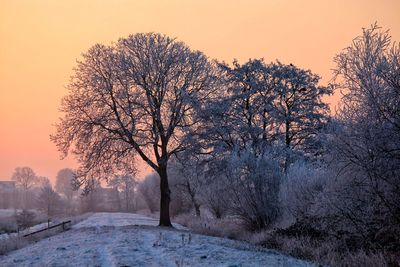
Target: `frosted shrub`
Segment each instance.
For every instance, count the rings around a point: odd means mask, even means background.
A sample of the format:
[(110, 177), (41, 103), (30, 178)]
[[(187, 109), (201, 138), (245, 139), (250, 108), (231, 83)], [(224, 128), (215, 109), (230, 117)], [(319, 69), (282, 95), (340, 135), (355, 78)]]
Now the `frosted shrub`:
[(280, 203), (282, 211), (282, 220), (287, 223), (292, 222), (296, 220), (300, 220), (307, 215), (311, 207), (315, 202), (318, 195), (322, 193), (330, 173), (321, 165), (308, 163), (304, 161), (299, 160), (289, 167), (286, 174), (282, 180), (280, 187)]
[(230, 184), (229, 190), (230, 198), (232, 205), (231, 210), (232, 214), (240, 218), (248, 228), (253, 230), (265, 228), (275, 222), (278, 217), (278, 195), (281, 176), (278, 162), (274, 159), (272, 155), (266, 153), (260, 156), (256, 156), (252, 153), (248, 151), (243, 151), (236, 154), (229, 159), (227, 178)]

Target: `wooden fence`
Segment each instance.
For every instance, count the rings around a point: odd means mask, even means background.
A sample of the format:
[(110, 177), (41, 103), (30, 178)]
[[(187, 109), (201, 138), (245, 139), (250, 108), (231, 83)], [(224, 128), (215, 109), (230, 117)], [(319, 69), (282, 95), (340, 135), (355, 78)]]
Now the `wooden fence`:
[(26, 237), (42, 232), (52, 229), (53, 229), (57, 227), (62, 227), (62, 230), (68, 230), (70, 226), (71, 222), (70, 219), (69, 221), (65, 221), (61, 223), (55, 225), (49, 226), (46, 228), (33, 232), (29, 233), (30, 234), (25, 234), (24, 237)]

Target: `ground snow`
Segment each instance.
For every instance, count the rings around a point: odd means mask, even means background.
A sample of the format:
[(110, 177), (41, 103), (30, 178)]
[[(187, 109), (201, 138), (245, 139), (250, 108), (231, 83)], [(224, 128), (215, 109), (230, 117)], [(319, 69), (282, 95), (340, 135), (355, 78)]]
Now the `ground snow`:
[[(91, 227), (113, 226), (117, 227), (137, 225), (135, 226), (157, 226), (159, 222), (158, 219), (151, 218), (143, 215), (128, 213), (96, 213), (85, 220), (74, 226), (75, 229)], [(173, 224), (174, 228), (181, 230), (187, 229), (178, 224)]]
[(290, 266), (311, 266), (310, 264), (269, 250), (259, 250), (255, 247), (241, 242), (226, 239), (195, 234), (191, 233), (178, 225), (174, 225), (176, 229), (153, 227), (158, 224), (157, 220), (140, 215), (119, 213), (97, 213), (76, 225), (69, 231), (44, 239), (32, 245), (13, 252), (8, 255), (0, 257), (0, 266), (146, 266)]

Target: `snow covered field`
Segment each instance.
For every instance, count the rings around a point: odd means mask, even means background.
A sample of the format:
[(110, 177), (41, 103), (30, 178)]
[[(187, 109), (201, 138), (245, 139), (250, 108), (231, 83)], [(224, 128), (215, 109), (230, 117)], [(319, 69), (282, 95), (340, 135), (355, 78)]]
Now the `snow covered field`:
[(32, 245), (0, 257), (0, 266), (146, 266), (311, 266), (310, 264), (269, 250), (260, 250), (248, 244), (232, 240), (195, 234), (189, 232), (179, 225), (175, 225), (176, 229), (170, 229), (155, 227), (157, 220), (140, 215), (119, 213), (96, 213), (87, 219), (74, 226), (71, 230), (42, 240)]

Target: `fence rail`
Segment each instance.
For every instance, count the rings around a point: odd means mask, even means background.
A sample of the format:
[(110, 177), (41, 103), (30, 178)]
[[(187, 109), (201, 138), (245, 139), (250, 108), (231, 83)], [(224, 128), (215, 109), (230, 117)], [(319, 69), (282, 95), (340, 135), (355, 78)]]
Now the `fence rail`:
[(72, 223), (71, 222), (70, 219), (69, 221), (65, 221), (61, 223), (55, 225), (49, 226), (46, 228), (33, 232), (29, 233), (30, 234), (26, 234), (22, 237), (27, 237), (35, 234), (49, 230), (57, 227), (61, 226), (63, 230), (67, 230), (68, 228), (68, 224)]

